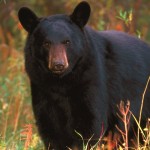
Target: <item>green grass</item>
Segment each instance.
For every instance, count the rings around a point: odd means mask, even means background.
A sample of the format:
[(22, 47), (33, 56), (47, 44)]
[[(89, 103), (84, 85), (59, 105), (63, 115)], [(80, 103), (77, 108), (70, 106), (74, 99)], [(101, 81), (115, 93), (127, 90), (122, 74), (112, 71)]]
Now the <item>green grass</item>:
[[(14, 51), (11, 57), (4, 61), (0, 67), (3, 68), (0, 73), (1, 73), (0, 84), (0, 119), (0, 150), (4, 150), (8, 149), (13, 150), (22, 150), (26, 147), (28, 147), (28, 149), (43, 149), (43, 145), (38, 136), (37, 133), (32, 112), (31, 101), (29, 85), (29, 82), (26, 74), (24, 68), (23, 54), (15, 50)], [(27, 129), (27, 125), (30, 125), (30, 131), (29, 133)]]

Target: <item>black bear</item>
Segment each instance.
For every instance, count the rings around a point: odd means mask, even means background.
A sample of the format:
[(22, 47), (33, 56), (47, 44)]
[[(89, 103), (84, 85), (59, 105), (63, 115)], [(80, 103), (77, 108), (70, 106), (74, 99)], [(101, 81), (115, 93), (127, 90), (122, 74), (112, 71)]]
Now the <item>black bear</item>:
[[(101, 135), (106, 135), (110, 130), (113, 133), (117, 132), (116, 125), (121, 129), (123, 128), (121, 119), (117, 116), (117, 106), (121, 100), (130, 100), (130, 109), (134, 115), (138, 118), (141, 104), (142, 95), (148, 78), (150, 74), (150, 46), (139, 39), (122, 32), (112, 31), (106, 31), (98, 32), (85, 25), (88, 21), (90, 14), (90, 7), (88, 3), (83, 1), (78, 4), (71, 15), (59, 14), (40, 18), (28, 8), (24, 7), (19, 10), (18, 16), (21, 23), (24, 28), (28, 33), (27, 42), (25, 48), (25, 63), (26, 71), (30, 79), (33, 109), (38, 129), (46, 148), (58, 150), (66, 150), (68, 147), (73, 149), (75, 147), (82, 150), (82, 141), (75, 131), (75, 130), (82, 135), (84, 139), (88, 139), (92, 136), (91, 144), (93, 144), (99, 139)], [(146, 120), (150, 115), (150, 93), (146, 92), (142, 115), (142, 122), (146, 122)], [(129, 134), (135, 125), (134, 119), (131, 116)], [(130, 139), (133, 136), (131, 132)]]

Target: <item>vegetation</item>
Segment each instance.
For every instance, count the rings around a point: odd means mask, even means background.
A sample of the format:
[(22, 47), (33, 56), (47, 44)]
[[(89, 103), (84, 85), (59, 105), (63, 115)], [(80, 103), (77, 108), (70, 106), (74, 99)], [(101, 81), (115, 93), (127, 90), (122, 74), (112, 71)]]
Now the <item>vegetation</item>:
[[(0, 86), (0, 150), (40, 150), (44, 149), (43, 145), (38, 135), (36, 130), (35, 123), (32, 111), (29, 82), (28, 78), (25, 72), (24, 65), (23, 50), (27, 34), (22, 28), (22, 27), (18, 21), (17, 14), (19, 8), (23, 6), (27, 6), (33, 9), (40, 16), (45, 15), (49, 15), (57, 13), (65, 13), (69, 14), (73, 11), (73, 7), (82, 0), (58, 0), (60, 1), (53, 0), (49, 1), (37, 0), (32, 0), (28, 1), (24, 0), (20, 1), (16, 0), (0, 0), (0, 11), (1, 9), (0, 18), (1, 22), (0, 27)], [(150, 9), (150, 4), (149, 0), (128, 0), (124, 1), (116, 0), (94, 0), (86, 0), (91, 4), (92, 8), (92, 13), (91, 18), (89, 24), (94, 28), (100, 30), (112, 29), (124, 31), (130, 34), (136, 35), (140, 38), (144, 39), (148, 42), (150, 42)], [(135, 118), (139, 127), (139, 132), (142, 132), (144, 140), (144, 145), (142, 146), (138, 145), (139, 149), (148, 149), (147, 146), (150, 146), (150, 120), (148, 120), (146, 128), (141, 130), (138, 118)], [(121, 118), (125, 125), (126, 130), (127, 129), (129, 118), (135, 116), (129, 110), (129, 105), (125, 105), (121, 102), (118, 108), (124, 116), (124, 118)], [(123, 146), (118, 145), (118, 149), (128, 149), (127, 132), (123, 133), (119, 128), (118, 130), (122, 133), (124, 141)], [(110, 142), (110, 137), (107, 138), (107, 149), (111, 150), (114, 143)], [(96, 149), (105, 149), (106, 145), (103, 145)], [(87, 145), (83, 143), (83, 149), (87, 150)], [(77, 132), (77, 133), (82, 139), (82, 135)], [(96, 144), (91, 150), (97, 147)]]

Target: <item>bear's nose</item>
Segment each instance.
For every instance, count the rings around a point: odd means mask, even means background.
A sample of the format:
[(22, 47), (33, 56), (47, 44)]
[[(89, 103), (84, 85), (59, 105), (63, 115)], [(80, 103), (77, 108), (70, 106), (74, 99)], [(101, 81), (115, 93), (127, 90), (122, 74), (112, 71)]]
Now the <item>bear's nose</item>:
[(59, 62), (54, 62), (52, 66), (52, 68), (53, 72), (58, 73), (60, 73), (64, 71), (65, 67), (65, 65), (63, 63)]
[(54, 64), (54, 68), (52, 69), (57, 70), (63, 70), (64, 69), (64, 65), (62, 64), (56, 63), (58, 64)]

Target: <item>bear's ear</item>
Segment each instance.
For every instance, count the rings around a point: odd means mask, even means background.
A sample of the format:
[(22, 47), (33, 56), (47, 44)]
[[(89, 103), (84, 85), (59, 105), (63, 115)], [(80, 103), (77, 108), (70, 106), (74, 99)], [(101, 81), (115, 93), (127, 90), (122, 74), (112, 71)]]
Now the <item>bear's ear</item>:
[(80, 3), (79, 3), (74, 10), (70, 17), (71, 17), (71, 20), (76, 23), (79, 27), (83, 28), (86, 24), (88, 21), (90, 15), (91, 9), (89, 4), (85, 1), (84, 1)]
[(24, 28), (27, 32), (31, 33), (39, 22), (38, 19), (38, 18), (35, 13), (28, 8), (27, 7), (24, 7), (20, 8), (20, 9), (18, 13), (18, 17), (20, 22)]

